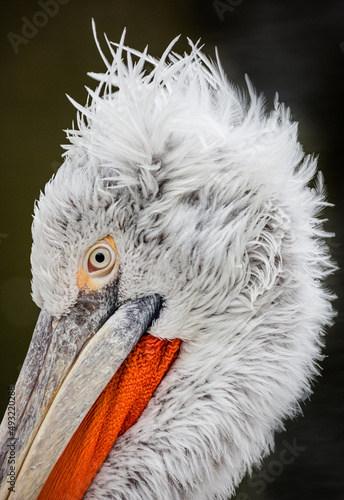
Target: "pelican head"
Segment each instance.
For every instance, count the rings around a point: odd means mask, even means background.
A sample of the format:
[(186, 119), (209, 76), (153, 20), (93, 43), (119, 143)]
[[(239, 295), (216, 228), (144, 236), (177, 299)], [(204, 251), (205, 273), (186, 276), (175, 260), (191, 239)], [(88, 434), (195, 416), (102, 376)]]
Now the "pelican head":
[(77, 127), (69, 131), (63, 165), (47, 185), (34, 209), (32, 259), (32, 297), (41, 310), (29, 350), (17, 383), (16, 480), (13, 490), (8, 482), (7, 421), (1, 426), (2, 474), (1, 500), (70, 499), (165, 500), (229, 498), (244, 475), (272, 449), (274, 432), (281, 429), (286, 418), (295, 415), (302, 400), (310, 394), (310, 383), (318, 371), (324, 327), (332, 321), (331, 295), (320, 283), (333, 270), (318, 214), (326, 204), (320, 173), (313, 189), (307, 186), (316, 174), (316, 158), (305, 155), (297, 138), (297, 124), (291, 121), (289, 110), (275, 100), (273, 111), (267, 112), (248, 80), (248, 97), (229, 83), (218, 60), (214, 64), (190, 41), (190, 54), (176, 55), (171, 44), (159, 60), (124, 46), (124, 35), (119, 44), (107, 42), (112, 61), (103, 56), (107, 72), (90, 75), (99, 82), (84, 107), (74, 103), (78, 111)]

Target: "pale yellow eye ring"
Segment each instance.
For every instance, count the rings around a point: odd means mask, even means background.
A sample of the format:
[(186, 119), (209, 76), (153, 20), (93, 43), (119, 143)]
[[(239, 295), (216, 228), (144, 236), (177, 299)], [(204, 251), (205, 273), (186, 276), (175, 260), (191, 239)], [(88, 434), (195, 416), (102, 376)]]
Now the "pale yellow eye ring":
[(93, 269), (99, 270), (107, 268), (112, 262), (113, 258), (113, 256), (110, 250), (103, 245), (102, 246), (96, 247), (91, 253), (88, 258), (88, 267), (92, 266)]
[(111, 273), (115, 265), (116, 261), (116, 252), (112, 246), (108, 243), (106, 241), (102, 240), (90, 248), (86, 253), (83, 260), (83, 265), (84, 271), (88, 274), (90, 278), (100, 278), (105, 277)]
[(84, 254), (81, 260), (77, 274), (77, 285), (80, 290), (87, 288), (90, 291), (95, 291), (110, 282), (114, 277), (118, 269), (119, 263), (117, 248), (114, 240), (111, 236), (107, 236), (90, 247)]

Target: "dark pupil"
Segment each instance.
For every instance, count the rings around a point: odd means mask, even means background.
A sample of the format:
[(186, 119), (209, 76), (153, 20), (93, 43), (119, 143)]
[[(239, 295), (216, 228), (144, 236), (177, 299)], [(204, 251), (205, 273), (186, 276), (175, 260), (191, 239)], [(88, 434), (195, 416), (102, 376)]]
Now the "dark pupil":
[(102, 263), (105, 259), (105, 257), (103, 253), (99, 252), (98, 252), (95, 257), (95, 259), (98, 263)]

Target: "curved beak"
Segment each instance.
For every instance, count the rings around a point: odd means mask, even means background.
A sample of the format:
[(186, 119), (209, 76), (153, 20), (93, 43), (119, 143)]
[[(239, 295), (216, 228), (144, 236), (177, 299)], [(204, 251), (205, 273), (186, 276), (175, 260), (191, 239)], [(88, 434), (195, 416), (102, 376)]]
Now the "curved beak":
[(59, 320), (53, 318), (44, 310), (40, 313), (26, 358), (12, 396), (15, 401), (15, 422), (9, 427), (6, 413), (0, 429), (0, 500), (33, 500), (37, 498), (48, 477), (65, 448), (98, 397), (158, 314), (161, 306), (160, 296), (151, 296), (127, 302), (116, 309), (108, 296), (99, 304), (91, 294), (85, 294), (70, 314)]

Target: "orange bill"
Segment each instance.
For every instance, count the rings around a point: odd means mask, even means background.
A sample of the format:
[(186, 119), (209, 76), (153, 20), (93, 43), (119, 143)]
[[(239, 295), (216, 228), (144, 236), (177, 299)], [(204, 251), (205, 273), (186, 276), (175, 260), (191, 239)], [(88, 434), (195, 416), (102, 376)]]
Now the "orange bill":
[(181, 341), (177, 338), (172, 341), (161, 340), (148, 334), (143, 337), (126, 359), (96, 401), (75, 433), (52, 471), (37, 500), (59, 499), (65, 498), (76, 500), (81, 500), (111, 449), (117, 437), (121, 435), (135, 423), (147, 405), (153, 393), (177, 356)]

